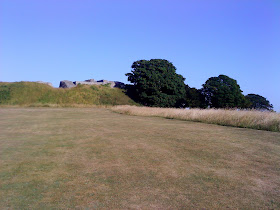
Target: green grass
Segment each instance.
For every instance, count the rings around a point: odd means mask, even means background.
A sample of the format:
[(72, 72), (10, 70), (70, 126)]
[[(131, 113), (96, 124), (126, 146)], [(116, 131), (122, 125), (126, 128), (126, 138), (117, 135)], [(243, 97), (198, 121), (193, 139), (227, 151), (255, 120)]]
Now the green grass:
[(0, 108), (0, 209), (66, 209), (70, 208), (85, 209), (133, 209), (137, 208), (148, 209), (280, 209), (279, 191), (280, 187), (280, 133), (265, 131), (221, 126), (210, 124), (152, 117), (133, 116), (114, 113), (107, 109), (91, 108)]
[(0, 105), (9, 105), (32, 106), (74, 106), (106, 105), (137, 104), (132, 100), (125, 94), (123, 90), (116, 88), (112, 88), (105, 86), (95, 86), (79, 85), (75, 88), (67, 89), (54, 88), (44, 84), (35, 83), (31, 82), (17, 82), (13, 83), (0, 83)]

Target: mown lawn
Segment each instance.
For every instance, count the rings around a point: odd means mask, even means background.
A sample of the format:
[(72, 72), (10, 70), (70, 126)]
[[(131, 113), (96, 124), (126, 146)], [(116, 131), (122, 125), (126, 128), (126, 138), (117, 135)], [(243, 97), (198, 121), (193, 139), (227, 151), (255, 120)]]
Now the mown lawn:
[(96, 108), (0, 108), (0, 209), (21, 209), (80, 208), (84, 209), (103, 208), (126, 209), (130, 208), (153, 209), (180, 209), (184, 208), (207, 209), (225, 208), (274, 209), (280, 208), (280, 133), (191, 122), (153, 117), (143, 117), (118, 114), (106, 109)]

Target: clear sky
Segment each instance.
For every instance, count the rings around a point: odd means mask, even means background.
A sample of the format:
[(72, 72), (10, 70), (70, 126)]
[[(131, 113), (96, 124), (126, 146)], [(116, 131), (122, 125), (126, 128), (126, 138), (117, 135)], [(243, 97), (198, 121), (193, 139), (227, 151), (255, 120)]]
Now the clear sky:
[(0, 0), (0, 81), (42, 81), (51, 82), (57, 88), (60, 80), (79, 81), (91, 78), (113, 80), (128, 83), (125, 74), (131, 71), (131, 65), (135, 60), (157, 58), (166, 59), (173, 63), (177, 69), (177, 73), (182, 74), (186, 79), (185, 83), (193, 87), (199, 88), (210, 77), (224, 74), (237, 80), (244, 94), (253, 93), (259, 94), (267, 98), (274, 106), (275, 110), (280, 111), (280, 0), (133, 0)]

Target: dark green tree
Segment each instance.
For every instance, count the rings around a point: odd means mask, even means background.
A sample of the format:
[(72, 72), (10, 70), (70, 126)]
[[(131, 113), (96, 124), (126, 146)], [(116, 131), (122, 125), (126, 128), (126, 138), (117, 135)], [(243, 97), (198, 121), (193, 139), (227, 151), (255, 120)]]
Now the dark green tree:
[(170, 62), (166, 60), (160, 59), (153, 59), (149, 60), (141, 60), (137, 61), (132, 64), (132, 72), (125, 75), (128, 76), (128, 81), (134, 84), (132, 92), (133, 92), (135, 100), (140, 103), (147, 106), (168, 107), (180, 107), (184, 106), (185, 92), (185, 87), (184, 80), (183, 76), (176, 73), (176, 69), (174, 65)]
[(207, 107), (205, 102), (205, 98), (201, 90), (195, 88), (191, 88), (187, 85), (185, 86), (186, 90), (186, 107), (195, 108), (205, 108)]
[(250, 105), (249, 103), (249, 108), (251, 108), (261, 110), (271, 110), (272, 112), (273, 108), (273, 105), (271, 104), (270, 103), (266, 98), (257, 94), (249, 94), (244, 97), (249, 101)]
[(202, 93), (205, 96), (206, 104), (211, 107), (218, 108), (244, 108), (245, 104), (245, 98), (242, 93), (242, 91), (237, 83), (237, 81), (225, 75), (220, 75), (217, 77), (212, 77), (210, 78), (203, 84)]

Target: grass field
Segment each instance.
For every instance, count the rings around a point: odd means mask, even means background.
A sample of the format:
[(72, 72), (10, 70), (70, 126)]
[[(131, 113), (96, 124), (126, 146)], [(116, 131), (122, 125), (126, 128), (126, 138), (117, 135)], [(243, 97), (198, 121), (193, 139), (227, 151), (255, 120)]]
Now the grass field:
[(162, 117), (170, 119), (174, 119), (190, 121), (207, 123), (221, 125), (238, 127), (245, 128), (250, 128), (254, 129), (271, 131), (280, 132), (280, 113), (266, 111), (252, 110), (246, 110), (224, 109), (182, 109), (168, 108), (148, 107), (144, 107), (124, 105), (110, 107), (112, 110), (118, 113), (131, 115), (142, 116), (151, 116)]
[(0, 108), (0, 209), (48, 209), (53, 208), (112, 209), (184, 209), (189, 208), (204, 209), (276, 209), (280, 207), (280, 133), (241, 128), (228, 127), (202, 123), (152, 117), (122, 115), (107, 109), (95, 108)]

